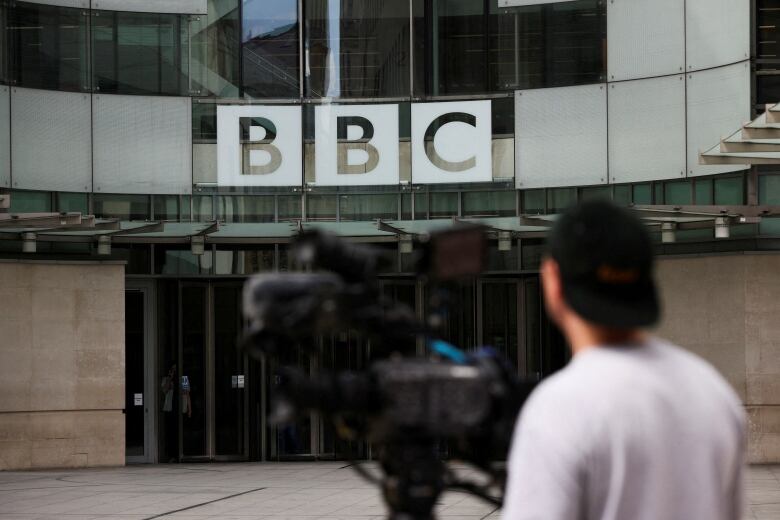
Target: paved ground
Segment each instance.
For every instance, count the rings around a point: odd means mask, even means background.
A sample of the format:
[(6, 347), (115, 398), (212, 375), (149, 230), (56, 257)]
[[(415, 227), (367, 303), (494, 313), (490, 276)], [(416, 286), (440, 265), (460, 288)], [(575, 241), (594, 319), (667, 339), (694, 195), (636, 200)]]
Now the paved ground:
[[(60, 519), (65, 520), (105, 519), (110, 520), (149, 520), (157, 518), (203, 520), (209, 518), (244, 520), (251, 518), (298, 520), (383, 518), (384, 510), (377, 492), (351, 470), (338, 463), (246, 463), (229, 464), (129, 466), (124, 468), (60, 471), (10, 472), (0, 473), (0, 520)], [(748, 479), (749, 520), (780, 519), (780, 466), (761, 466), (750, 468)], [(500, 517), (494, 508), (460, 493), (449, 493), (444, 496), (438, 509), (439, 518), (466, 520)]]

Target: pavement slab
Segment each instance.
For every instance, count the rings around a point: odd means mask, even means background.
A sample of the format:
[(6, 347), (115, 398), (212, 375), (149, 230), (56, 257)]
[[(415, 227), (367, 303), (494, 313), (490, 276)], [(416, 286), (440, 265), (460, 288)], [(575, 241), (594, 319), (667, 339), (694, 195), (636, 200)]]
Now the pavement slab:
[[(211, 519), (234, 520), (382, 520), (387, 516), (379, 491), (342, 462), (296, 462), (292, 463), (230, 463), (139, 465), (114, 468), (14, 472), (0, 472), (0, 520), (202, 520)], [(774, 466), (751, 466), (747, 472), (746, 485), (747, 504), (744, 520), (780, 520), (780, 465)], [(448, 492), (442, 496), (436, 511), (437, 518), (451, 520), (479, 520), (500, 518), (500, 511), (491, 505), (460, 492)], [(458, 473), (469, 474), (467, 468), (459, 468)]]

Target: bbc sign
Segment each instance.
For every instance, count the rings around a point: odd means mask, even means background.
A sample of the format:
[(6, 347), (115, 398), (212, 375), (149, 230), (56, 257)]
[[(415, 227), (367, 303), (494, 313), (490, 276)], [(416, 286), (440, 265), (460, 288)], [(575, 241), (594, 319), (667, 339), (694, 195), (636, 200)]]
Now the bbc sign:
[[(218, 185), (223, 186), (300, 186), (303, 178), (303, 157), (302, 108), (298, 106), (222, 105), (217, 108), (218, 142), (217, 150), (218, 170)], [(315, 132), (314, 155), (315, 185), (322, 186), (392, 185), (400, 183), (398, 106), (393, 104), (374, 105), (323, 105), (315, 107)], [(492, 181), (491, 147), (491, 105), (489, 100), (478, 101), (411, 104), (411, 149), (412, 183), (419, 184), (487, 182)]]

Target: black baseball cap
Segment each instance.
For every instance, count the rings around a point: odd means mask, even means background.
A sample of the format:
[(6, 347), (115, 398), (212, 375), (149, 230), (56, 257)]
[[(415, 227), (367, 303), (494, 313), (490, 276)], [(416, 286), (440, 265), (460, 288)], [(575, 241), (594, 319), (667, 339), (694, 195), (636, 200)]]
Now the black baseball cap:
[(555, 223), (548, 240), (548, 250), (550, 255), (558, 264), (562, 280), (564, 298), (572, 309), (584, 319), (595, 324), (618, 328), (633, 328), (651, 326), (658, 321), (660, 310), (656, 287), (653, 277), (653, 249), (650, 238), (644, 225), (633, 213), (606, 200), (594, 200), (580, 203), (566, 211)]

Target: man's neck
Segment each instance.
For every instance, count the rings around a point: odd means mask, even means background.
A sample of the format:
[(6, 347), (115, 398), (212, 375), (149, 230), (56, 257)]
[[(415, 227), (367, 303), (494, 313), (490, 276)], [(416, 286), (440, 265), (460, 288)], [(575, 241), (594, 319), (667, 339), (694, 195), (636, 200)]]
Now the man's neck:
[(597, 326), (581, 320), (576, 320), (567, 325), (566, 335), (570, 345), (573, 356), (596, 347), (615, 345), (623, 345), (643, 342), (646, 338), (646, 333), (640, 329), (618, 329), (607, 327)]

